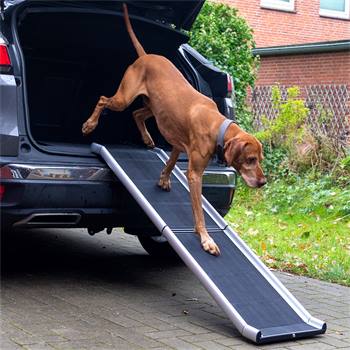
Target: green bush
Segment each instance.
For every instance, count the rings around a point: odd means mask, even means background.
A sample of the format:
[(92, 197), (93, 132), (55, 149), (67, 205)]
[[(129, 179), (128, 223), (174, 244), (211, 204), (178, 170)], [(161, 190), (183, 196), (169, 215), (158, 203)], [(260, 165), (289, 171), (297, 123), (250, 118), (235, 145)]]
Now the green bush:
[(234, 79), (236, 103), (238, 118), (243, 120), (242, 126), (249, 125), (248, 116), (245, 109), (246, 90), (248, 86), (253, 86), (256, 75), (256, 70), (258, 59), (252, 56), (251, 49), (255, 47), (252, 31), (243, 17), (238, 16), (237, 9), (221, 4), (206, 2), (196, 20), (190, 33), (190, 45), (192, 46), (224, 71), (229, 73)]
[(287, 89), (287, 99), (283, 101), (279, 87), (275, 86), (272, 89), (272, 104), (277, 114), (274, 119), (269, 119), (263, 116), (262, 118), (263, 126), (263, 130), (258, 132), (256, 136), (262, 141), (268, 142), (271, 146), (284, 148), (290, 153), (292, 153), (296, 145), (302, 143), (305, 136), (305, 121), (309, 111), (303, 100), (299, 99), (300, 91), (298, 87), (292, 87)]
[[(300, 92), (298, 87), (292, 87), (287, 90), (287, 98), (283, 100), (279, 87), (275, 86), (272, 89), (272, 104), (276, 114), (275, 118), (271, 119), (266, 118), (266, 116), (262, 116), (262, 122), (263, 126), (261, 130), (254, 134), (264, 145), (264, 152), (265, 158), (264, 162), (265, 168), (270, 177), (287, 176), (291, 171), (300, 169), (307, 167), (305, 157), (302, 151), (305, 140), (309, 138), (305, 123), (306, 118), (309, 110), (305, 105), (303, 100), (299, 99)], [(307, 152), (307, 157), (309, 162), (309, 152)]]
[(306, 121), (309, 111), (304, 102), (300, 97), (300, 92), (298, 87), (292, 87), (287, 89), (287, 99), (282, 99), (280, 88), (275, 85), (272, 89), (272, 104), (276, 114), (275, 118), (271, 119), (262, 116), (263, 129), (259, 131), (254, 135), (264, 144), (265, 164), (267, 170), (271, 178), (286, 175), (293, 173), (310, 172), (318, 176), (325, 174), (332, 175), (339, 185), (349, 183), (350, 172), (349, 161), (350, 156), (345, 154), (334, 146), (330, 137), (311, 131), (309, 126)]

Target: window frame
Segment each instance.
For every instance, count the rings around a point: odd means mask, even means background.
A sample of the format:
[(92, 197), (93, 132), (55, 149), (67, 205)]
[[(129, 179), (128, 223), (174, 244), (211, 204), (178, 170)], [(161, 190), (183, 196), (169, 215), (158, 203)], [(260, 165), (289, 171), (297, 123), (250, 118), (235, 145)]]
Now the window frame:
[(288, 3), (280, 0), (260, 0), (260, 7), (270, 9), (283, 11), (290, 12), (295, 12), (295, 0), (288, 0)]
[(319, 15), (324, 17), (328, 17), (342, 19), (350, 19), (350, 0), (344, 0), (345, 6), (345, 7), (344, 11), (339, 11), (326, 9), (322, 9), (321, 6), (321, 1), (320, 4)]

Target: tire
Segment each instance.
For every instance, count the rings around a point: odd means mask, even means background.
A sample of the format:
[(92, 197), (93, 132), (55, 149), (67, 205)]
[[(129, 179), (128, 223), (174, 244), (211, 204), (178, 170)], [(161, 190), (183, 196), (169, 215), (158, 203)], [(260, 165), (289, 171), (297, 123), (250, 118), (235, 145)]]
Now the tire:
[(162, 258), (179, 259), (178, 255), (176, 253), (165, 238), (161, 236), (154, 236), (138, 235), (138, 238), (142, 246), (146, 251), (148, 254), (154, 257)]

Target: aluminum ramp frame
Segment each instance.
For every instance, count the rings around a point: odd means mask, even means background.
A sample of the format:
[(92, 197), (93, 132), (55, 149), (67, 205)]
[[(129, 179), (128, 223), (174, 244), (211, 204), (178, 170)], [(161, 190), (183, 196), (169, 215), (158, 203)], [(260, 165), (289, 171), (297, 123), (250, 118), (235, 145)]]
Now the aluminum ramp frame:
[(304, 308), (227, 224), (204, 197), (203, 206), (207, 228), (221, 250), (221, 254), (218, 258), (210, 255), (202, 250), (198, 237), (193, 231), (192, 211), (186, 178), (179, 168), (175, 167), (172, 174), (172, 190), (168, 193), (155, 186), (168, 155), (160, 149), (151, 150), (134, 148), (109, 149), (94, 142), (91, 146), (91, 151), (101, 156), (145, 212), (157, 228), (166, 238), (177, 253), (199, 279), (243, 336), (256, 343), (264, 343), (301, 338), (324, 333), (326, 329), (326, 324), (310, 315)]

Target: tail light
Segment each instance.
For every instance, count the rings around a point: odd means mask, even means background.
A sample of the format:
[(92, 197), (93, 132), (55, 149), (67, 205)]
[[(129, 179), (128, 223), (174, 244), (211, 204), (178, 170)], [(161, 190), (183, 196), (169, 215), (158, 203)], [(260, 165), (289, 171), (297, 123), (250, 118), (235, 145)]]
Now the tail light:
[(232, 78), (228, 73), (227, 75), (227, 97), (230, 98), (232, 97), (233, 89), (234, 85), (233, 87), (233, 82)]
[(1, 183), (2, 180), (6, 180), (14, 178), (13, 177), (13, 175), (11, 171), (11, 168), (5, 165), (5, 166), (0, 167), (0, 201), (2, 201), (4, 197), (6, 188), (4, 183)]
[(11, 66), (11, 61), (8, 53), (8, 49), (6, 45), (2, 43), (0, 43), (0, 69), (2, 72), (6, 72), (10, 70)]
[(5, 194), (5, 185), (1, 184), (0, 185), (0, 201), (2, 200)]

